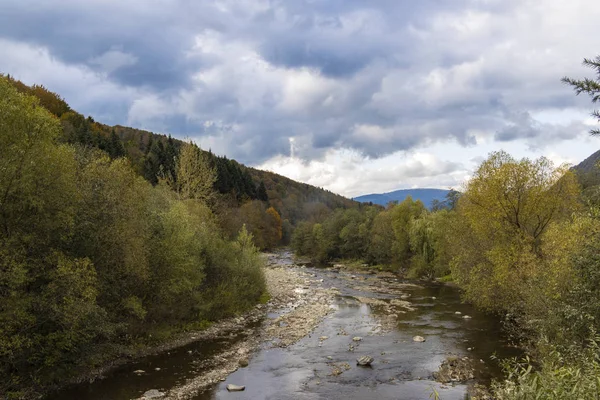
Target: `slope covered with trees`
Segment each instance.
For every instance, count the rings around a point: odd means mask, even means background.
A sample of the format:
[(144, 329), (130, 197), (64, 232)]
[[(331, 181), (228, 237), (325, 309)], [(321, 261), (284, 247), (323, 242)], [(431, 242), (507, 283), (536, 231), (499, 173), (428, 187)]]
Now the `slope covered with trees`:
[[(218, 219), (218, 223), (230, 239), (235, 237), (244, 223), (262, 250), (289, 243), (292, 228), (300, 221), (322, 217), (338, 207), (355, 207), (357, 203), (334, 193), (289, 179), (277, 174), (248, 167), (224, 156), (196, 148), (199, 157), (204, 158), (215, 173), (215, 178), (212, 182), (212, 197), (205, 200)], [(72, 109), (63, 98), (40, 85), (28, 86), (8, 76), (7, 81), (20, 92), (37, 98), (40, 105), (57, 117), (61, 126), (57, 139), (61, 143), (102, 150), (112, 159), (127, 158), (133, 170), (154, 186), (163, 181), (178, 192), (178, 172), (177, 161), (184, 142), (171, 137), (142, 130), (120, 126), (108, 126), (95, 121), (92, 117), (85, 117)], [(282, 231), (275, 236), (272, 231)]]
[[(222, 231), (208, 203), (215, 172), (192, 144), (180, 144), (182, 156), (175, 160), (173, 170), (179, 178), (175, 191), (165, 181), (154, 186), (139, 175), (128, 158), (112, 158), (105, 151), (64, 140), (65, 121), (47, 111), (38, 97), (18, 92), (7, 78), (0, 78), (0, 260), (0, 397), (31, 398), (32, 392), (65, 380), (117, 357), (129, 354), (134, 348), (168, 336), (177, 330), (203, 326), (211, 321), (243, 311), (259, 301), (265, 290), (260, 260), (250, 234), (242, 228), (233, 242)], [(71, 112), (62, 107), (63, 116)]]

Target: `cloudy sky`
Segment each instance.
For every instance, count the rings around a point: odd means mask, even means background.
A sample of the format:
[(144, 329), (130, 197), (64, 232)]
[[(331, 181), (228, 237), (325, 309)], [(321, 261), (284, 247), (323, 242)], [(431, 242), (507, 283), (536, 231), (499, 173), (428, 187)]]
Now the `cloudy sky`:
[(546, 156), (557, 162), (577, 163), (600, 148), (600, 138), (590, 138), (587, 132), (594, 125), (589, 98), (576, 96), (559, 78), (594, 76), (580, 64), (583, 58), (600, 55), (600, 7), (596, 0), (317, 0), (61, 0), (2, 0), (0, 7), (0, 72), (9, 73), (29, 84), (39, 83), (62, 95), (73, 108), (104, 123), (126, 125), (195, 140), (201, 146), (253, 166), (269, 170), (349, 196), (413, 187), (458, 187), (489, 152), (503, 148), (518, 157)]

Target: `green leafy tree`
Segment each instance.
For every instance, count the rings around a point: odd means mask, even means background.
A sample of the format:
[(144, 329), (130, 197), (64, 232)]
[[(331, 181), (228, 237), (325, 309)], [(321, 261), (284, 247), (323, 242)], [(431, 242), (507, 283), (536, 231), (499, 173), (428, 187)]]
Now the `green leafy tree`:
[(527, 301), (528, 288), (536, 281), (541, 263), (544, 258), (543, 239), (551, 223), (569, 219), (578, 208), (579, 187), (573, 173), (564, 168), (555, 168), (549, 160), (542, 158), (533, 161), (528, 159), (516, 160), (504, 152), (496, 152), (483, 162), (467, 185), (466, 189), (459, 201), (458, 210), (459, 216), (451, 233), (453, 258), (451, 263), (453, 275), (464, 288), (467, 299), (482, 307), (494, 310), (513, 310), (520, 313)]
[(197, 146), (190, 142), (182, 146), (176, 166), (177, 176), (177, 180), (174, 185), (176, 191), (181, 199), (194, 199), (206, 202), (210, 201), (214, 195), (213, 186), (217, 178), (216, 170), (211, 167), (207, 155)]

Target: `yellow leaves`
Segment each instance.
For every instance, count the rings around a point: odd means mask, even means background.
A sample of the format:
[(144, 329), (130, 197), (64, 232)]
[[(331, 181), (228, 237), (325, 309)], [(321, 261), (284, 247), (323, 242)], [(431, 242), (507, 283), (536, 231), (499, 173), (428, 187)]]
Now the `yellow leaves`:
[[(579, 187), (572, 173), (564, 167), (555, 168), (549, 160), (544, 158), (516, 160), (504, 152), (496, 152), (484, 161), (466, 187), (466, 191), (459, 201), (459, 224), (453, 229), (457, 232), (452, 238), (454, 249), (453, 271), (465, 285), (467, 295), (472, 301), (493, 309), (524, 309), (531, 301), (535, 302), (559, 287), (559, 282), (565, 280), (569, 274), (565, 259), (572, 235), (567, 239), (555, 233), (546, 234), (553, 224), (570, 221), (572, 215), (578, 208)], [(553, 245), (544, 243), (548, 236)]]
[(568, 216), (577, 208), (578, 202), (579, 188), (574, 175), (563, 167), (555, 169), (552, 163), (543, 157), (536, 160), (524, 159), (517, 161), (504, 152), (493, 153), (480, 167), (473, 178), (468, 184), (466, 192), (459, 202), (459, 209), (476, 231), (482, 235), (496, 235), (501, 232), (518, 232), (535, 239), (541, 236), (550, 222)]
[(268, 222), (270, 222), (273, 230), (275, 233), (274, 235), (278, 242), (282, 237), (282, 223), (281, 218), (279, 214), (273, 207), (269, 207), (266, 211), (267, 217)]

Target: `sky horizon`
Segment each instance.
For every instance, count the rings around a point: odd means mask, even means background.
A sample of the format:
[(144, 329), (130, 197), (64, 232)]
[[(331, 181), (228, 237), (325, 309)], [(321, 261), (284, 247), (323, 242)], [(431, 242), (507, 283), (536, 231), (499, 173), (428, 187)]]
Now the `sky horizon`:
[(598, 126), (590, 114), (595, 107), (586, 95), (576, 96), (572, 89), (561, 82), (561, 77), (594, 77), (592, 70), (582, 67), (582, 59), (600, 56), (600, 9), (592, 0), (504, 0), (410, 1), (304, 0), (289, 2), (270, 0), (134, 1), (97, 0), (64, 2), (5, 0), (0, 8), (0, 71), (28, 84), (41, 84), (65, 98), (72, 108), (105, 124), (127, 126), (194, 140), (202, 147), (249, 165), (351, 197), (408, 188), (459, 188), (491, 151), (505, 150), (517, 158), (546, 156), (554, 162), (577, 164), (600, 148), (600, 138), (589, 137), (589, 130)]

